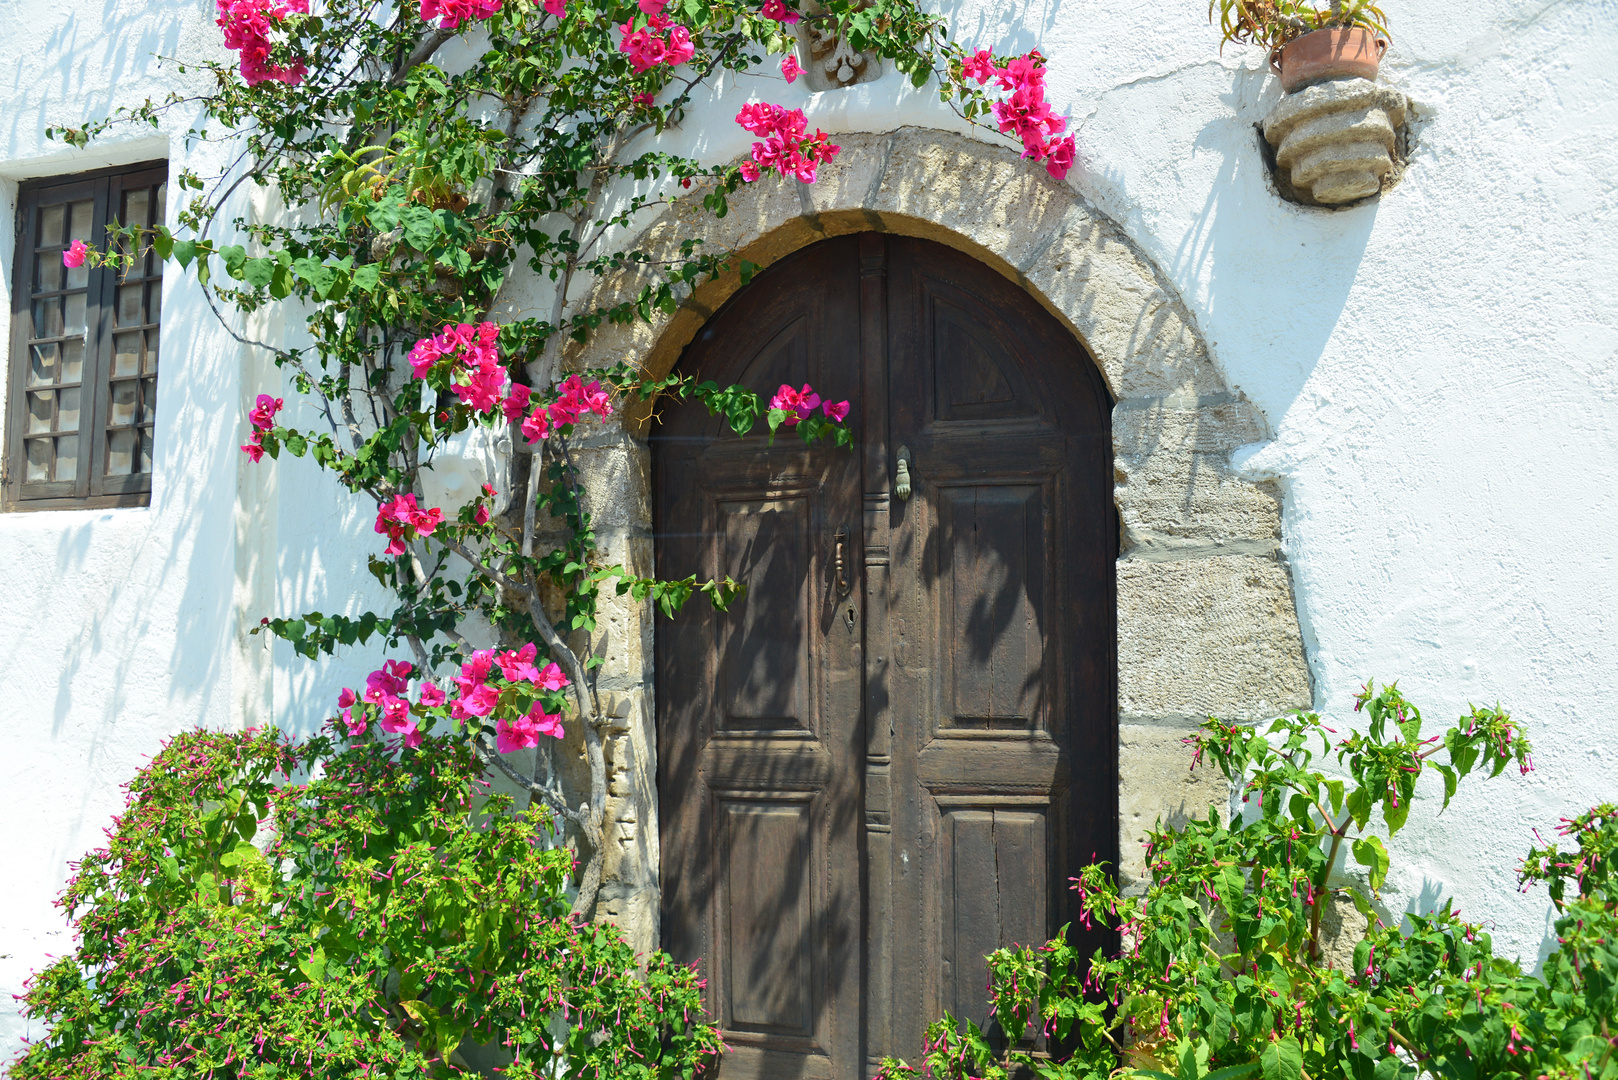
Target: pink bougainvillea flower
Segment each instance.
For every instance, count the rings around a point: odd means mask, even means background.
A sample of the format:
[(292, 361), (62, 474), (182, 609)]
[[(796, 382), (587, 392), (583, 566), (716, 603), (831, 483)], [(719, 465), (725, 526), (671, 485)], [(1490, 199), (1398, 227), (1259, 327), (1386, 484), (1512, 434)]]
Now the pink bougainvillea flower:
[(339, 708), (346, 709), (354, 705), (357, 699), (354, 691), (350, 688), (343, 688), (338, 697), (338, 704)]
[(418, 508), (414, 494), (401, 494), (379, 507), (374, 531), (387, 535), (390, 541), (385, 552), (389, 555), (398, 555), (403, 553), (408, 534), (412, 532), (418, 537), (431, 535), (443, 520), (442, 510), (438, 508), (424, 509)]
[(253, 427), (261, 431), (266, 431), (274, 427), (274, 415), (284, 407), (284, 399), (274, 398), (267, 394), (259, 394), (256, 399), (254, 408), (250, 413), (249, 418)]
[(1076, 152), (1075, 137), (1070, 135), (1064, 139), (1051, 143), (1046, 152), (1046, 165), (1048, 173), (1055, 179), (1064, 179), (1074, 163)]
[(757, 180), (760, 174), (759, 168), (756, 162), (749, 160), (741, 163), (739, 167), (739, 171), (744, 182), (752, 182)]
[(362, 709), (348, 708), (342, 713), (342, 719), (346, 726), (351, 737), (358, 737), (364, 734), (369, 726), (369, 721)]
[(454, 678), (463, 696), (486, 681), (495, 663), (495, 650), (479, 650), (472, 653), (471, 657), (462, 666), (462, 674)]
[(561, 722), (560, 714), (548, 714), (544, 712), (540, 702), (535, 702), (530, 707), (525, 717), (531, 722), (538, 733), (559, 739), (564, 737), (565, 731)]
[(682, 26), (673, 26), (668, 33), (665, 61), (671, 67), (680, 65), (691, 60), (695, 52), (695, 47), (690, 38), (690, 31)]
[(793, 426), (809, 416), (821, 403), (821, 397), (814, 392), (809, 384), (805, 384), (800, 392), (789, 385), (783, 384), (772, 399), (769, 406), (771, 410), (783, 410), (789, 414), (783, 422), (788, 426)]
[(537, 408), (531, 415), (524, 420), (521, 426), (521, 430), (526, 440), (530, 443), (536, 443), (549, 436), (550, 420), (547, 410), (543, 408)]
[(652, 106), (654, 102), (654, 98), (652, 94), (648, 92), (634, 94), (631, 100), (634, 105), (645, 108)]
[(827, 401), (821, 406), (826, 417), (836, 422), (844, 421), (850, 410), (850, 404), (847, 400), (836, 403)]
[(761, 13), (764, 18), (790, 25), (800, 21), (800, 15), (787, 7), (783, 0), (765, 0)]
[(988, 50), (980, 50), (963, 60), (962, 71), (964, 77), (973, 79), (981, 85), (985, 84), (998, 73), (993, 61), (992, 56)]
[(446, 699), (445, 693), (435, 682), (427, 681), (421, 685), (419, 700), (421, 705), (428, 708), (435, 708), (443, 705)]
[(508, 376), (499, 356), (497, 344), (498, 326), (487, 321), (475, 326), (463, 323), (446, 329), (437, 335), (418, 340), (409, 355), (413, 378), (423, 379), (448, 357), (451, 389), (465, 404), (477, 411), (487, 413), (505, 399)]
[(753, 167), (741, 169), (744, 181), (752, 181), (766, 169), (774, 168), (781, 176), (793, 176), (805, 183), (814, 183), (818, 164), (831, 161), (841, 149), (830, 143), (824, 132), (818, 131), (812, 136), (806, 136), (806, 120), (802, 110), (787, 110), (780, 106), (766, 103), (753, 103), (743, 107), (735, 118), (744, 129), (762, 137), (752, 147)]
[(475, 686), (470, 693), (463, 694), (459, 702), (464, 711), (471, 716), (482, 717), (491, 713), (498, 704), (499, 690), (485, 683)]
[(564, 731), (559, 715), (545, 713), (540, 703), (535, 702), (526, 713), (513, 719), (502, 718), (496, 722), (496, 745), (499, 753), (509, 753), (537, 745), (541, 735), (557, 738), (563, 737)]
[(440, 29), (457, 29), (463, 19), (485, 19), (499, 11), (501, 0), (421, 0), (421, 17), (428, 22), (439, 18)]
[(662, 16), (670, 0), (637, 0), (637, 5), (642, 12), (650, 17)]
[(242, 445), (240, 449), (247, 454), (252, 462), (257, 463), (261, 461), (265, 451), (260, 444), (261, 435), (256, 432), (250, 438), (250, 442)]
[(537, 652), (535, 644), (531, 642), (526, 644), (519, 650), (510, 650), (499, 653), (496, 658), (503, 675), (508, 681), (536, 683), (540, 673), (532, 664)]
[(62, 255), (62, 260), (65, 267), (72, 268), (77, 268), (83, 265), (87, 255), (88, 249), (82, 240), (74, 239)]
[(511, 388), (509, 393), (501, 403), (503, 414), (508, 422), (517, 422), (528, 409), (531, 395), (531, 388), (525, 385), (515, 384)]
[(506, 754), (537, 745), (538, 733), (526, 722), (526, 716), (514, 719), (500, 718), (496, 723), (496, 748), (499, 753)]
[(215, 23), (222, 29), (225, 46), (240, 53), (240, 72), (249, 86), (272, 80), (294, 85), (301, 82), (307, 71), (306, 63), (298, 59), (286, 66), (271, 63), (272, 46), (270, 35), (276, 24), (290, 14), (308, 14), (308, 0), (217, 0), (218, 16)]
[[(559, 19), (564, 18), (566, 14), (566, 4), (565, 0), (543, 0), (543, 7), (550, 14)], [(535, 0), (536, 4), (540, 0)]]
[(570, 681), (562, 672), (559, 666), (554, 662), (550, 662), (542, 669), (538, 673), (534, 681), (540, 688), (555, 691), (570, 685)]
[(780, 67), (782, 73), (788, 83), (793, 83), (798, 76), (802, 74), (804, 70), (799, 63), (796, 54), (790, 53), (782, 59)]
[(490, 510), (488, 506), (479, 504), (474, 511), (474, 520), (476, 524), (481, 525), (487, 524), (490, 518)]

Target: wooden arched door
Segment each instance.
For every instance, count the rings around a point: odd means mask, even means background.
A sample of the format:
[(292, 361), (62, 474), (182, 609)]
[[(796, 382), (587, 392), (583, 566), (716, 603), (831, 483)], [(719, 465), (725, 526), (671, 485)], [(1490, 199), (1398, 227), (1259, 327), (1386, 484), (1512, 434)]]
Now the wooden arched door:
[[(984, 1020), (985, 953), (1006, 944), (1040, 942), (1074, 916), (1067, 878), (1092, 857), (1116, 858), (1115, 567), (1117, 529), (1111, 494), (1110, 398), (1094, 364), (1075, 339), (1025, 292), (978, 261), (931, 241), (869, 233), (820, 242), (780, 261), (726, 303), (685, 352), (682, 370), (770, 394), (784, 382), (850, 401), (855, 448), (806, 447), (794, 436), (736, 438), (697, 404), (666, 408), (654, 436), (656, 556), (660, 575), (735, 576), (749, 591), (726, 615), (697, 600), (656, 631), (663, 947), (704, 967), (709, 1004), (730, 1046), (724, 1077), (860, 1079), (886, 1054), (917, 1058), (925, 1025), (943, 1011)], [(894, 496), (895, 467), (903, 447), (914, 494)]]

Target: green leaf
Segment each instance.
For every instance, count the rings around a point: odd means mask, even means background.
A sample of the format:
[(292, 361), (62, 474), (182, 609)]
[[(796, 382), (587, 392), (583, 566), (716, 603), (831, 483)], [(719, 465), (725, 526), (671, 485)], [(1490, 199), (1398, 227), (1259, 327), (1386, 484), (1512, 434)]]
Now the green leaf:
[(182, 268), (188, 267), (191, 262), (195, 257), (197, 246), (195, 240), (184, 240), (182, 241), (173, 241), (171, 249), (174, 258), (178, 261)]
[(311, 982), (317, 984), (323, 982), (327, 960), (323, 947), (317, 946), (310, 957), (299, 961), (297, 965), (299, 969)]
[(1346, 805), (1357, 827), (1363, 829), (1368, 821), (1373, 805), (1370, 797), (1363, 787), (1358, 787), (1347, 796)]
[(1333, 815), (1341, 812), (1344, 798), (1345, 784), (1340, 780), (1327, 780), (1326, 785)]
[(1375, 836), (1368, 836), (1353, 842), (1352, 849), (1356, 860), (1362, 865), (1368, 868), (1371, 887), (1375, 891), (1379, 891), (1390, 865), (1389, 856), (1380, 839)]
[(1276, 1042), (1272, 1042), (1261, 1055), (1260, 1063), (1264, 1080), (1301, 1080), (1302, 1074), (1303, 1057), (1301, 1047), (1294, 1037), (1288, 1036)]
[(1403, 826), (1408, 818), (1411, 799), (1407, 796), (1401, 799), (1394, 795), (1385, 800), (1383, 807), (1384, 818), (1389, 830), (1390, 837), (1398, 832)]
[(255, 287), (263, 287), (269, 285), (272, 281), (275, 265), (273, 260), (266, 258), (249, 258), (243, 264), (241, 277), (246, 283)]
[(159, 259), (165, 260), (169, 258), (173, 250), (174, 242), (172, 234), (166, 226), (158, 225), (155, 229), (152, 245)]
[(1261, 1063), (1256, 1061), (1242, 1064), (1227, 1066), (1206, 1074), (1201, 1080), (1244, 1080), (1248, 1077), (1256, 1075), (1261, 1070)]
[(227, 273), (233, 278), (241, 280), (243, 276), (243, 267), (246, 260), (246, 249), (240, 245), (228, 245), (220, 249), (218, 253), (222, 259)]
[(1433, 767), (1444, 777), (1445, 792), (1443, 808), (1447, 808), (1457, 789), (1458, 777), (1452, 767), (1434, 762)]

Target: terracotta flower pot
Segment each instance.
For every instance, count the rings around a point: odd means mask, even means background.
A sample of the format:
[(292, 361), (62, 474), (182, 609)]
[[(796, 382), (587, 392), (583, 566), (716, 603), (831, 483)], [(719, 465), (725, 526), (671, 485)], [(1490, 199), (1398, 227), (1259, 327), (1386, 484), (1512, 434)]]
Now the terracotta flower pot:
[(1271, 53), (1270, 65), (1281, 80), (1284, 91), (1289, 94), (1324, 81), (1337, 78), (1362, 78), (1373, 82), (1377, 77), (1380, 60), (1388, 48), (1387, 40), (1376, 36), (1374, 32), (1364, 27), (1351, 27), (1344, 29), (1323, 29), (1304, 34)]

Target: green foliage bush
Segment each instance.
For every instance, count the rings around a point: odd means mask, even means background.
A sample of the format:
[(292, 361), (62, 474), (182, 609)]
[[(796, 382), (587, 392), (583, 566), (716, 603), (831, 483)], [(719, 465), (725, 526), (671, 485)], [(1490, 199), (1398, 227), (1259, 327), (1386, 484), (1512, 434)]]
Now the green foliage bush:
[(59, 903), (77, 927), (78, 948), (34, 977), (23, 998), (27, 1016), (50, 1029), (10, 1066), (13, 1080), (120, 1077), (368, 1078), (449, 1076), (463, 1072), (462, 1040), (496, 1045), (507, 1077), (691, 1077), (722, 1047), (716, 1030), (703, 1019), (700, 984), (692, 970), (655, 953), (640, 974), (634, 954), (615, 929), (575, 922), (564, 894), (573, 856), (550, 844), (550, 820), (541, 807), (514, 813), (509, 797), (488, 793), (478, 760), (463, 742), (433, 737), (399, 756), (377, 741), (338, 745), (323, 736), (293, 743), (272, 731), (242, 735), (198, 731), (175, 738), (130, 782), (127, 808), (109, 832), (109, 844), (84, 858)]
[[(1618, 851), (1618, 806), (1604, 805), (1563, 823), (1562, 833), (1577, 845), (1569, 853), (1548, 842), (1530, 852), (1519, 873), (1524, 884), (1548, 881), (1560, 945), (1537, 979), (1494, 953), (1488, 933), (1460, 919), (1451, 902), (1392, 926), (1380, 920), (1373, 898), (1389, 871), (1389, 853), (1370, 825), (1377, 813), (1390, 838), (1406, 824), (1421, 775), (1430, 768), (1441, 774), (1446, 807), (1461, 780), (1476, 772), (1496, 777), (1513, 761), (1529, 772), (1530, 746), (1513, 720), (1500, 708), (1475, 709), (1443, 733), (1423, 738), (1421, 713), (1394, 688), (1368, 685), (1355, 704), (1368, 718), (1367, 730), (1332, 743), (1333, 730), (1312, 713), (1277, 720), (1264, 731), (1210, 720), (1190, 743), (1241, 791), (1245, 812), (1225, 826), (1212, 808), (1206, 820), (1151, 831), (1146, 846), (1150, 883), (1142, 896), (1123, 896), (1105, 865), (1091, 865), (1075, 881), (1086, 920), (1102, 920), (1118, 929), (1121, 947), (1115, 956), (1080, 957), (1061, 935), (1044, 946), (1003, 949), (989, 957), (992, 1026), (989, 1033), (947, 1015), (930, 1027), (922, 1069), (939, 1080), (1033, 1074), (1053, 1080), (1099, 1079), (1117, 1073), (1157, 1080), (1395, 1080), (1521, 1077), (1539, 1080), (1616, 1080), (1618, 1072), (1618, 895), (1611, 864)], [(1329, 905), (1352, 903), (1368, 920), (1348, 964), (1335, 966), (1321, 927)], [(1347, 769), (1346, 781), (1313, 769), (1315, 739)], [(1351, 883), (1341, 862), (1351, 851), (1374, 895)], [(916, 1071), (891, 1059), (882, 1072), (890, 1080)]]

